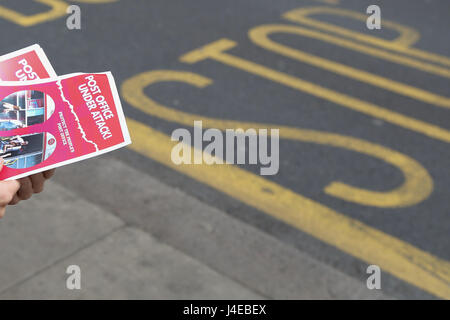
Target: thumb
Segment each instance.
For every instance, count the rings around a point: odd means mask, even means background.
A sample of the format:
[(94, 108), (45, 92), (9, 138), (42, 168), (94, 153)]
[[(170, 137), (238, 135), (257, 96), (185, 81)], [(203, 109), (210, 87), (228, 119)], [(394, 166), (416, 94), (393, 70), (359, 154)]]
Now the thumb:
[[(15, 192), (19, 189), (20, 185), (20, 183), (16, 180), (11, 180), (9, 181), (0, 181), (0, 182), (2, 185), (7, 187), (7, 189)], [(0, 170), (1, 172), (4, 166), (4, 159), (0, 157)]]
[[(20, 183), (16, 180), (13, 180), (9, 181), (0, 181), (0, 184), (10, 192), (13, 193), (13, 194), (17, 192), (20, 187)], [(4, 166), (4, 160), (1, 156), (0, 159), (0, 170), (1, 172)]]

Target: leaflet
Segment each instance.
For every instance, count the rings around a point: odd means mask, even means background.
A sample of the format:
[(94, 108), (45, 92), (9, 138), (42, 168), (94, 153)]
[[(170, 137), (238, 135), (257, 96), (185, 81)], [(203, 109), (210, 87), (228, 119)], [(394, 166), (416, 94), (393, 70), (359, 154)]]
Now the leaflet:
[(23, 81), (43, 79), (57, 76), (45, 54), (39, 45), (35, 44), (26, 48), (1, 56), (0, 57), (0, 80), (7, 81)]
[(114, 79), (111, 73), (79, 73), (57, 77), (41, 48), (36, 45), (0, 57), (0, 99), (0, 156), (4, 161), (4, 166), (0, 173), (0, 180), (15, 179), (99, 155), (129, 145), (131, 141)]

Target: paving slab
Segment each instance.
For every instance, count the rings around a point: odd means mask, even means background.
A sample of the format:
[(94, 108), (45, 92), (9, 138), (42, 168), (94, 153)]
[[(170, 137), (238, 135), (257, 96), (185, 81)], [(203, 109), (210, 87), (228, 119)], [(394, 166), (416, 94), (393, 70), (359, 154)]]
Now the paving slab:
[[(3, 293), (0, 298), (7, 299), (25, 298), (42, 299), (262, 299), (257, 294), (182, 253), (160, 242), (144, 232), (133, 228), (122, 228), (102, 240), (87, 248), (54, 265), (38, 275)], [(67, 277), (66, 270), (69, 265), (76, 265), (80, 267), (81, 273), (81, 288), (77, 290), (67, 290), (66, 281)]]
[(124, 224), (120, 219), (90, 202), (84, 200), (59, 184), (48, 181), (44, 192), (18, 204), (7, 208), (6, 216), (0, 220), (0, 292), (13, 285), (33, 276), (34, 274), (98, 240)]

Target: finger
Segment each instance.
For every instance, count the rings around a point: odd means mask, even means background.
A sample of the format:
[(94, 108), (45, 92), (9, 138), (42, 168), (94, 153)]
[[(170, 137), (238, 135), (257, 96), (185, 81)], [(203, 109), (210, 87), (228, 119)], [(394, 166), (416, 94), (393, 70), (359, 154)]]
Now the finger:
[(0, 207), (0, 218), (2, 218), (4, 216), (5, 212), (5, 207)]
[(18, 180), (10, 180), (8, 181), (3, 181), (1, 182), (7, 189), (10, 193), (15, 194), (17, 193), (21, 186)]
[(0, 188), (2, 191), (0, 194), (0, 206), (5, 206), (12, 201), (13, 198), (19, 189), (20, 185), (18, 181), (16, 180), (12, 180), (14, 181), (4, 181), (0, 182)]
[(12, 199), (8, 204), (9, 205), (14, 205), (18, 204), (21, 200), (17, 195), (18, 194), (14, 194), (13, 198)]
[(33, 192), (35, 193), (39, 193), (43, 191), (45, 179), (44, 175), (42, 173), (38, 173), (31, 176), (30, 177), (32, 185)]
[(28, 199), (32, 196), (33, 192), (33, 189), (31, 179), (28, 177), (18, 180), (20, 181), (20, 188), (17, 193), (18, 197), (22, 200), (24, 200)]
[(55, 169), (50, 169), (52, 170), (48, 170), (44, 172), (43, 173), (43, 174), (45, 178), (45, 179), (49, 179), (54, 175), (55, 171)]

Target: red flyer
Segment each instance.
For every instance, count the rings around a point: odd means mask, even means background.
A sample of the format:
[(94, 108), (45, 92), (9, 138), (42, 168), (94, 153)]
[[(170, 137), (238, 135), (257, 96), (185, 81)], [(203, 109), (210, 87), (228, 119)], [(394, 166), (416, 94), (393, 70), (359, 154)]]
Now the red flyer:
[(42, 49), (41, 49), (39, 45), (33, 45), (31, 46), (0, 57), (0, 80), (7, 81), (22, 81), (43, 79), (57, 76), (55, 72)]
[(115, 82), (111, 73), (84, 74), (80, 73), (57, 77), (41, 48), (37, 45), (0, 57), (0, 99), (0, 156), (4, 161), (4, 166), (0, 173), (0, 180), (15, 179), (99, 155), (119, 148), (131, 143)]

